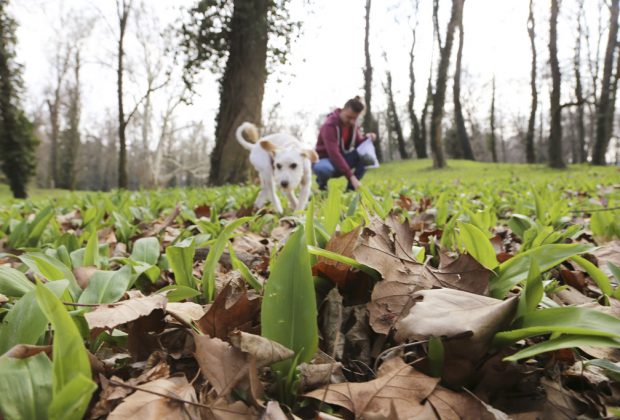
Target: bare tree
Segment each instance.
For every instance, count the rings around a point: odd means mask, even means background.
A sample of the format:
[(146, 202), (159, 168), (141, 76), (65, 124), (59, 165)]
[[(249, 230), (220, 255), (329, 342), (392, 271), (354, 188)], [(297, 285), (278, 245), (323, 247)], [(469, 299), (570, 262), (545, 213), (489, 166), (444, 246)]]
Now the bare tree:
[(585, 141), (584, 102), (585, 101), (583, 92), (581, 70), (581, 51), (582, 27), (584, 0), (578, 0), (577, 27), (577, 32), (574, 57), (575, 95), (577, 102), (582, 104), (578, 106), (576, 114), (576, 131), (577, 139), (575, 147), (573, 148), (574, 152), (573, 161), (582, 163), (587, 161), (587, 154)]
[(488, 143), (492, 158), (493, 162), (498, 163), (497, 148), (497, 139), (495, 129), (495, 105), (496, 91), (495, 74), (492, 81), (492, 96), (490, 114), (490, 130)]
[(74, 78), (73, 83), (68, 90), (68, 105), (66, 114), (67, 128), (61, 133), (61, 143), (59, 149), (63, 151), (59, 157), (58, 161), (63, 170), (58, 172), (57, 177), (58, 187), (67, 189), (74, 190), (76, 185), (77, 166), (76, 168), (77, 159), (81, 143), (80, 123), (81, 117), (81, 88), (80, 81), (81, 63), (80, 52), (81, 48), (76, 47), (74, 52), (73, 67), (73, 72)]
[(395, 133), (401, 160), (408, 159), (409, 157), (406, 146), (402, 128), (397, 112), (392, 89), (392, 77), (389, 69), (386, 73), (387, 82), (384, 87), (388, 100), (387, 120), (386, 122), (389, 129)]
[(605, 156), (611, 136), (613, 116), (612, 111), (613, 107), (611, 98), (615, 95), (611, 90), (611, 82), (614, 60), (614, 55), (617, 43), (618, 24), (619, 6), (620, 0), (612, 0), (610, 12), (610, 20), (607, 45), (604, 59), (603, 76), (601, 83), (601, 89), (597, 106), (596, 133), (596, 137), (592, 153), (592, 163), (596, 165), (604, 165), (606, 162)]
[[(440, 45), (440, 60), (438, 69), (437, 80), (435, 87), (435, 93), (433, 99), (433, 108), (431, 118), (431, 149), (433, 153), (433, 168), (442, 168), (446, 166), (442, 145), (442, 124), (444, 109), (447, 80), (447, 76), (451, 53), (454, 36), (454, 31), (462, 13), (464, 0), (452, 0), (452, 8), (451, 17), (447, 28), (445, 45)], [(440, 43), (440, 38), (438, 34), (438, 40)]]
[(457, 24), (459, 29), (459, 45), (457, 53), (453, 89), (453, 97), (455, 117), (456, 131), (463, 158), (469, 160), (475, 160), (469, 137), (465, 125), (460, 98), (461, 94), (461, 64), (464, 41), (463, 12), (461, 11)]
[(527, 132), (525, 140), (526, 162), (529, 163), (535, 163), (536, 159), (535, 156), (534, 139), (537, 107), (538, 103), (538, 96), (536, 83), (537, 73), (537, 58), (535, 40), (535, 22), (533, 10), (533, 0), (530, 0), (527, 27), (532, 53), (531, 71), (530, 82), (532, 100), (531, 101), (530, 113)]
[(124, 93), (123, 79), (124, 75), (124, 43), (129, 16), (132, 9), (133, 0), (116, 0), (118, 21), (119, 25), (119, 37), (117, 41), (117, 89), (118, 111), (119, 164), (118, 169), (118, 188), (127, 188), (128, 184), (126, 130), (129, 120), (133, 116), (130, 114), (126, 119), (123, 99)]
[[(409, 54), (410, 59), (409, 68), (409, 75), (410, 85), (408, 103), (408, 112), (411, 125), (410, 139), (414, 146), (418, 158), (427, 158), (425, 141), (425, 137), (421, 130), (420, 123), (417, 117), (414, 106), (415, 98), (415, 83), (416, 81), (414, 67), (414, 50), (416, 42), (416, 32), (418, 21), (416, 16), (416, 22), (412, 30), (412, 42)], [(414, 5), (414, 14), (417, 16), (419, 8), (419, 0), (415, 0)]]
[(557, 50), (557, 23), (559, 11), (559, 0), (551, 0), (550, 29), (549, 47), (551, 71), (552, 83), (552, 87), (550, 95), (550, 118), (551, 122), (550, 126), (549, 145), (549, 165), (553, 168), (563, 168), (566, 166), (564, 162), (562, 147), (562, 128), (560, 98), (561, 92), (561, 75), (559, 65)]
[[(370, 20), (371, 0), (366, 0), (365, 13), (365, 38), (364, 42), (365, 64), (363, 71), (364, 79), (364, 89), (365, 111), (363, 123), (363, 128), (365, 132), (374, 132), (378, 135), (378, 124), (372, 113), (372, 84), (373, 70), (371, 62), (370, 47)], [(382, 154), (379, 137), (377, 137), (376, 146), (377, 144), (376, 150), (377, 156), (380, 161), (382, 160)]]

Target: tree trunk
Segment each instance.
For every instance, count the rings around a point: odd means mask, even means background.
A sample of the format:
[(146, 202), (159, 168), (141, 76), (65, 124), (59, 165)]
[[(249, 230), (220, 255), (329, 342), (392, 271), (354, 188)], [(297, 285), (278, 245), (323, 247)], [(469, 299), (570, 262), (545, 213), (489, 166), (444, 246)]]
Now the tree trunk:
[(558, 4), (559, 0), (551, 0), (550, 29), (549, 47), (552, 83), (552, 88), (550, 94), (550, 120), (551, 122), (549, 140), (549, 165), (553, 168), (565, 168), (562, 146), (562, 129), (560, 100), (561, 78), (557, 52), (557, 24), (559, 9)]
[(608, 40), (604, 60), (603, 77), (601, 83), (601, 91), (597, 108), (596, 129), (596, 137), (592, 154), (592, 163), (596, 165), (604, 165), (606, 162), (605, 156), (611, 136), (611, 132), (613, 117), (611, 99), (614, 94), (611, 90), (611, 82), (614, 60), (614, 53), (616, 48), (618, 28), (619, 0), (612, 0), (611, 7)]
[[(417, 158), (427, 158), (425, 140), (422, 131), (421, 133), (420, 123), (415, 112), (415, 81), (416, 81), (414, 69), (414, 49), (416, 41), (416, 37), (417, 21), (416, 26), (412, 30), (412, 43), (409, 54), (410, 60), (409, 69), (410, 91), (409, 89), (408, 108), (409, 117), (411, 124), (411, 128), (410, 139), (414, 146)], [(419, 4), (419, 0), (416, 0), (415, 5), (415, 13), (417, 14)]]
[(497, 149), (497, 144), (495, 130), (495, 96), (496, 98), (495, 75), (492, 82), (492, 97), (490, 115), (490, 124), (489, 145), (489, 149), (491, 153), (492, 157), (492, 161), (496, 163), (498, 162)]
[(372, 85), (373, 69), (371, 64), (371, 60), (369, 44), (370, 34), (370, 18), (371, 0), (366, 0), (365, 12), (365, 38), (364, 42), (365, 62), (365, 66), (363, 70), (364, 80), (364, 91), (365, 111), (363, 123), (363, 128), (366, 133), (373, 132), (377, 135), (376, 144), (376, 153), (379, 161), (383, 160), (380, 140), (378, 130), (378, 124), (376, 119), (372, 113)]
[(433, 155), (433, 168), (442, 168), (446, 166), (442, 143), (442, 122), (444, 110), (448, 70), (454, 35), (454, 31), (463, 9), (463, 0), (453, 0), (452, 7), (451, 17), (447, 28), (445, 45), (440, 48), (440, 59), (433, 101), (433, 108), (431, 118), (431, 148)]
[(461, 61), (464, 42), (463, 15), (462, 10), (458, 20), (459, 34), (459, 45), (457, 53), (455, 73), (454, 77), (453, 94), (454, 107), (456, 128), (458, 140), (460, 145), (463, 158), (469, 160), (475, 160), (469, 137), (465, 125), (460, 98)]
[(270, 0), (235, 0), (230, 33), (230, 50), (220, 88), (220, 106), (217, 117), (216, 136), (216, 144), (211, 156), (210, 183), (217, 185), (229, 183), (238, 183), (248, 179), (248, 153), (235, 139), (235, 130), (244, 120), (260, 124), (264, 87), (267, 77), (266, 65), (268, 34), (269, 29), (267, 18)]
[(538, 104), (538, 98), (536, 82), (537, 72), (537, 56), (535, 42), (535, 23), (533, 11), (533, 0), (530, 0), (529, 7), (529, 13), (527, 27), (532, 53), (531, 75), (530, 82), (532, 98), (527, 132), (525, 142), (526, 158), (526, 162), (531, 164), (536, 162), (534, 142), (537, 106)]
[(127, 122), (125, 116), (123, 97), (124, 92), (123, 87), (124, 61), (124, 39), (131, 6), (132, 0), (123, 0), (121, 3), (117, 0), (117, 7), (119, 22), (119, 30), (117, 66), (117, 88), (118, 110), (118, 126), (119, 148), (118, 175), (118, 188), (124, 189), (128, 188), (127, 157), (126, 132)]
[(62, 135), (62, 153), (58, 162), (63, 171), (58, 173), (58, 187), (73, 190), (75, 189), (77, 168), (76, 162), (81, 144), (80, 130), (81, 102), (80, 87), (80, 80), (81, 62), (79, 49), (76, 49), (74, 59), (74, 81), (75, 85), (69, 89), (68, 96), (69, 102), (66, 117), (68, 124), (67, 128)]
[(577, 17), (578, 21), (576, 45), (575, 46), (574, 66), (575, 82), (575, 97), (578, 103), (580, 103), (577, 108), (576, 119), (576, 131), (577, 139), (575, 147), (576, 154), (574, 162), (583, 163), (587, 161), (587, 154), (585, 140), (585, 108), (582, 83), (581, 68), (581, 50), (582, 26), (584, 0), (579, 0)]
[(409, 158), (406, 148), (406, 145), (401, 124), (397, 112), (392, 89), (392, 77), (390, 71), (387, 71), (387, 84), (384, 86), (388, 99), (387, 125), (396, 135), (396, 136), (400, 158), (404, 160)]

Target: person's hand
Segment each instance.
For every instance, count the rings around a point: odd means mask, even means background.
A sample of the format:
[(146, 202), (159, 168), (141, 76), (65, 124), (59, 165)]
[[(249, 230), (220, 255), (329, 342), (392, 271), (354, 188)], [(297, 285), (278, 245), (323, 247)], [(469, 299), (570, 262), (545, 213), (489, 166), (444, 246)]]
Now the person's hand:
[(349, 179), (352, 187), (356, 190), (362, 185), (359, 179), (354, 175)]
[(376, 134), (374, 133), (368, 133), (367, 132), (366, 137), (370, 138), (373, 143), (376, 139)]

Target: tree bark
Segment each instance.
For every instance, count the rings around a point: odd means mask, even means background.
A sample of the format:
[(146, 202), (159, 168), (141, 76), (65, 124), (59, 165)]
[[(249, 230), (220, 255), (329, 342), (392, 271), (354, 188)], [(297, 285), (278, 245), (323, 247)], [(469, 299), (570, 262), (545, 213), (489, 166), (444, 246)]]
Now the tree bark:
[(611, 90), (611, 81), (613, 69), (615, 48), (616, 50), (618, 28), (619, 0), (612, 0), (610, 15), (610, 20), (607, 45), (604, 59), (603, 76), (601, 83), (601, 90), (598, 104), (596, 112), (596, 137), (592, 153), (592, 163), (596, 165), (605, 165), (606, 161), (605, 156), (611, 136), (611, 131), (613, 118), (612, 109), (612, 103), (611, 99), (614, 94)]
[(433, 108), (431, 118), (431, 148), (433, 156), (433, 168), (442, 168), (446, 166), (442, 143), (442, 122), (444, 110), (447, 80), (447, 76), (454, 35), (454, 31), (463, 9), (463, 0), (453, 0), (452, 7), (451, 17), (447, 28), (445, 45), (440, 48), (440, 60), (438, 69), (437, 80), (435, 87), (435, 93), (433, 99)]
[(128, 188), (127, 155), (126, 133), (127, 121), (125, 115), (123, 96), (124, 92), (123, 84), (124, 66), (124, 39), (126, 32), (127, 24), (132, 5), (132, 0), (117, 0), (117, 10), (119, 22), (119, 30), (117, 66), (117, 89), (118, 111), (118, 127), (119, 149), (118, 174), (118, 188), (124, 189)]
[(582, 104), (578, 106), (576, 116), (576, 128), (577, 140), (575, 161), (579, 163), (583, 163), (587, 161), (587, 154), (585, 140), (585, 124), (584, 120), (585, 116), (584, 111), (584, 101), (581, 71), (581, 48), (582, 26), (584, 0), (579, 0), (578, 9), (578, 17), (577, 36), (575, 48), (574, 64), (575, 84), (575, 95), (577, 102)]
[(387, 83), (384, 87), (388, 98), (387, 126), (396, 134), (396, 136), (400, 158), (404, 160), (409, 158), (409, 155), (406, 149), (406, 145), (401, 124), (397, 112), (392, 89), (392, 77), (390, 71), (387, 71)]
[(372, 84), (373, 70), (371, 62), (370, 49), (369, 45), (370, 39), (370, 18), (371, 0), (366, 0), (365, 12), (365, 38), (364, 42), (365, 62), (365, 66), (363, 70), (364, 80), (364, 91), (365, 111), (363, 123), (363, 128), (366, 133), (373, 132), (377, 135), (376, 143), (376, 151), (378, 160), (382, 161), (383, 159), (378, 130), (378, 123), (372, 112)]
[[(411, 125), (410, 139), (414, 146), (418, 158), (427, 158), (425, 139), (421, 130), (420, 124), (415, 111), (415, 83), (416, 81), (414, 67), (414, 50), (416, 42), (416, 37), (417, 21), (416, 26), (412, 30), (412, 42), (409, 54), (410, 59), (409, 68), (409, 75), (410, 85), (408, 103), (408, 112)], [(417, 14), (419, 4), (419, 0), (416, 0), (415, 5), (415, 13)]]
[(459, 45), (457, 53), (453, 90), (453, 97), (455, 117), (456, 129), (458, 140), (460, 145), (463, 158), (467, 160), (475, 160), (469, 137), (465, 125), (460, 98), (460, 92), (461, 64), (464, 41), (463, 13), (462, 10), (458, 20), (459, 34)]
[(490, 126), (489, 143), (489, 147), (492, 157), (492, 161), (496, 163), (498, 162), (495, 128), (495, 96), (496, 98), (495, 75), (492, 82), (492, 97), (490, 113)]
[(531, 104), (528, 125), (525, 142), (526, 162), (531, 164), (536, 162), (534, 140), (537, 108), (538, 102), (538, 96), (536, 83), (537, 73), (537, 57), (535, 41), (535, 21), (533, 11), (533, 0), (530, 0), (529, 7), (529, 12), (527, 24), (528, 36), (529, 36), (532, 53), (530, 85), (531, 89)]
[(550, 118), (551, 122), (549, 140), (549, 166), (553, 168), (565, 168), (562, 146), (562, 136), (561, 113), (560, 101), (561, 93), (561, 76), (557, 52), (557, 23), (559, 11), (558, 0), (551, 0), (550, 28), (549, 47), (552, 82), (552, 88), (550, 94)]
[(228, 183), (238, 183), (248, 179), (248, 159), (247, 152), (235, 139), (235, 130), (244, 121), (260, 123), (264, 88), (267, 77), (266, 62), (269, 25), (268, 27), (267, 16), (271, 1), (267, 0), (235, 0), (230, 33), (230, 50), (220, 88), (220, 104), (216, 124), (216, 145), (211, 155), (210, 184), (221, 185)]

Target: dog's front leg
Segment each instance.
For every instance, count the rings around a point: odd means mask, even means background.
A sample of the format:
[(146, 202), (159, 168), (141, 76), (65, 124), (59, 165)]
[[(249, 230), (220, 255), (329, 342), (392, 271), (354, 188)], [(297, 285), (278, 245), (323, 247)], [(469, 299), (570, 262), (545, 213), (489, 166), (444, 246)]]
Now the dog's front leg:
[(269, 176), (268, 181), (266, 184), (267, 195), (270, 197), (270, 200), (272, 204), (278, 213), (281, 214), (283, 213), (283, 208), (278, 196), (277, 197), (277, 192), (275, 186), (274, 181), (272, 176)]
[(286, 194), (289, 201), (289, 207), (293, 209), (297, 210), (298, 206), (298, 202), (297, 198), (292, 190), (286, 190)]
[(308, 202), (311, 190), (311, 177), (305, 177), (302, 179), (299, 200), (296, 206), (296, 210), (304, 210)]
[(268, 192), (268, 183), (266, 177), (261, 173), (259, 173), (260, 180), (261, 184), (261, 188), (259, 193), (255, 201), (254, 206), (257, 209), (263, 208), (265, 204), (269, 197)]

